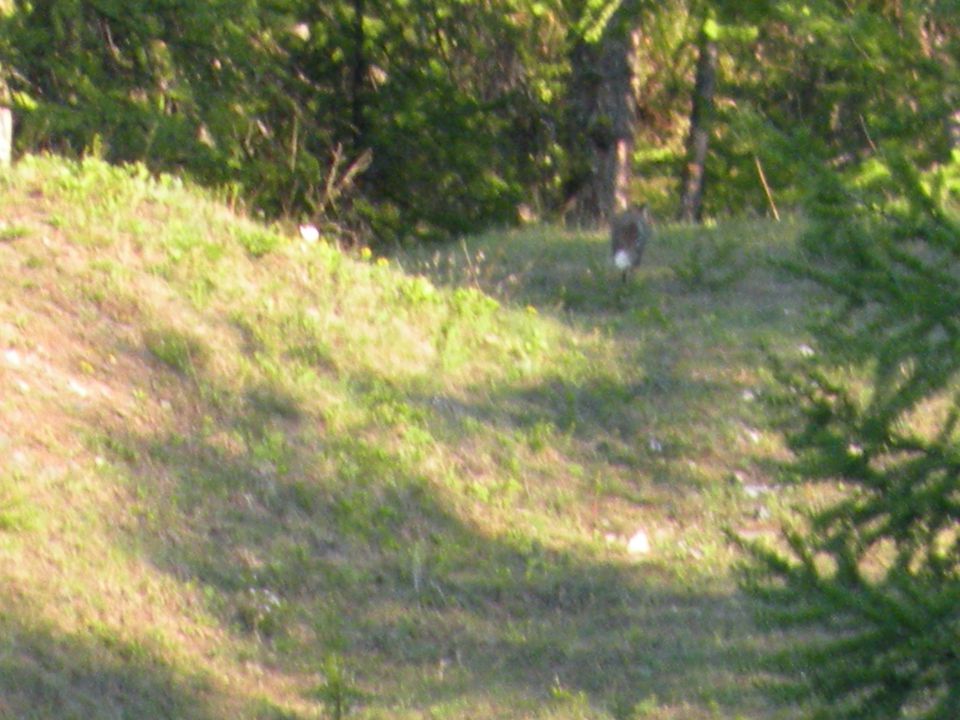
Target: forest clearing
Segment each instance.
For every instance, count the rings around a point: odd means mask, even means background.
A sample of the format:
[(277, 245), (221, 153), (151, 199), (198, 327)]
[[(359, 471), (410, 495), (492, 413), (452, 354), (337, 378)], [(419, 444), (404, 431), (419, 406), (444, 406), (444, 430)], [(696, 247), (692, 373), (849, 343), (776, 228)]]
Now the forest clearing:
[(956, 0), (664, 0), (210, 0), (200, 3), (105, 0), (0, 0), (0, 718), (172, 719), (515, 718), (626, 720), (957, 720), (960, 716), (960, 29)]
[[(542, 228), (485, 235), (441, 253), (350, 253), (245, 219), (171, 178), (155, 179), (91, 159), (78, 164), (38, 157), (23, 159), (3, 186), (0, 440), (4, 457), (0, 543), (3, 603), (0, 655), (0, 715), (7, 717), (307, 718), (329, 716), (339, 698), (350, 717), (751, 718), (791, 717), (761, 696), (759, 657), (773, 640), (757, 626), (731, 572), (736, 555), (723, 531), (773, 532), (772, 519), (797, 493), (775, 483), (782, 444), (767, 427), (762, 401), (771, 381), (762, 348), (798, 354), (812, 291), (780, 276), (770, 261), (792, 254), (797, 224), (754, 221), (661, 230), (639, 275), (622, 285), (601, 235)], [(729, 242), (724, 268), (691, 257), (692, 247), (710, 253)]]

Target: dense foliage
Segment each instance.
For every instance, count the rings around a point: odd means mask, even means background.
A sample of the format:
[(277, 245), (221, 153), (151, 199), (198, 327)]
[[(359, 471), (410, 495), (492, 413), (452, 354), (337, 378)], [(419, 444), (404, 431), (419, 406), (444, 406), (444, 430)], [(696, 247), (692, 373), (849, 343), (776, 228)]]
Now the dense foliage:
[[(798, 366), (783, 369), (787, 435), (795, 460), (789, 468), (794, 478), (827, 484), (829, 500), (797, 520), (780, 552), (756, 545), (748, 576), (779, 622), (803, 628), (797, 640), (780, 659), (781, 676), (793, 699), (803, 698), (813, 718), (948, 719), (960, 713), (960, 535), (960, 324), (960, 238), (956, 98), (949, 79), (956, 71), (956, 28), (945, 3), (839, 4), (824, 2), (798, 6), (779, 2), (773, 11), (783, 22), (760, 27), (758, 59), (766, 72), (793, 77), (738, 119), (769, 147), (784, 149), (764, 156), (777, 184), (806, 192), (810, 226), (803, 243), (805, 259), (797, 269), (827, 292), (831, 308), (815, 329), (816, 353)], [(781, 34), (787, 27), (808, 41), (792, 44)], [(804, 147), (803, 155), (791, 157), (786, 147)]]
[[(539, 214), (560, 212), (604, 189), (602, 176), (615, 136), (623, 137), (635, 179), (628, 192), (667, 215), (679, 204), (680, 178), (692, 169), (705, 180), (694, 214), (767, 210), (776, 203), (793, 206), (801, 196), (803, 167), (813, 155), (841, 170), (854, 169), (881, 144), (896, 138), (916, 161), (926, 165), (946, 159), (957, 141), (957, 22), (949, 2), (768, 2), (605, 0), (416, 0), (308, 2), (304, 0), (217, 0), (201, 3), (100, 0), (16, 0), (0, 25), (0, 66), (19, 119), (19, 148), (102, 153), (112, 160), (144, 160), (157, 169), (181, 169), (209, 184), (229, 187), (268, 212), (330, 217), (382, 240), (441, 236), (514, 220), (522, 204)], [(716, 80), (706, 98), (694, 78), (706, 37), (715, 64)], [(609, 211), (601, 197), (585, 204), (587, 220)], [(687, 159), (691, 122), (700, 152)]]
[[(748, 62), (739, 71), (741, 79), (734, 89), (738, 102), (726, 106), (723, 123), (732, 130), (721, 139), (725, 146), (714, 155), (718, 173), (749, 165), (745, 161), (750, 154), (760, 152), (774, 186), (804, 191), (803, 177), (812, 157), (842, 174), (847, 181), (860, 182), (872, 172), (874, 158), (891, 146), (923, 168), (948, 159), (956, 141), (950, 138), (951, 115), (957, 110), (956, 88), (958, 39), (956, 17), (949, 2), (935, 3), (920, 2), (842, 3), (824, 0), (810, 3), (774, 2), (764, 21), (755, 25), (756, 38), (747, 44), (753, 52)], [(731, 173), (730, 193), (737, 198), (753, 180), (751, 172)]]
[(786, 655), (787, 682), (811, 700), (815, 718), (954, 718), (960, 710), (960, 534), (960, 323), (960, 221), (944, 202), (957, 189), (958, 178), (943, 172), (922, 176), (894, 154), (870, 185), (852, 194), (830, 173), (821, 173), (812, 207), (813, 224), (804, 242), (809, 261), (804, 273), (832, 293), (836, 301), (818, 328), (817, 355), (789, 374), (784, 401), (792, 422), (789, 437), (796, 459), (791, 469), (799, 480), (832, 484), (834, 500), (810, 514), (787, 535), (789, 548), (784, 554), (755, 546), (754, 585), (780, 620), (807, 628), (803, 640)]
[[(803, 166), (813, 155), (841, 169), (854, 168), (882, 142), (897, 138), (921, 164), (943, 161), (956, 144), (958, 93), (948, 80), (957, 73), (957, 22), (948, 2), (766, 2), (603, 0), (416, 0), (311, 2), (292, 0), (190, 3), (105, 0), (17, 0), (0, 26), (0, 58), (10, 100), (19, 114), (19, 149), (51, 148), (75, 153), (97, 151), (114, 160), (144, 160), (157, 169), (181, 169), (209, 184), (227, 187), (269, 212), (329, 217), (381, 240), (441, 236), (514, 220), (522, 204), (543, 215), (561, 211), (597, 190), (612, 130), (629, 122), (631, 193), (666, 214), (678, 207), (680, 175), (690, 170), (685, 145), (691, 120), (697, 128), (705, 181), (702, 208), (708, 213), (768, 210), (773, 202), (793, 206), (801, 195)], [(715, 97), (699, 98), (694, 84), (698, 45), (707, 36), (716, 55)], [(620, 119), (604, 106), (604, 92), (615, 98), (625, 87), (631, 96)], [(607, 82), (604, 66), (630, 68), (620, 88)], [(592, 202), (585, 219), (603, 211), (603, 202)], [(632, 32), (630, 47), (615, 44)]]
[(554, 11), (542, 12), (520, 0), (473, 3), (402, 0), (374, 4), (358, 0), (323, 3), (290, 0), (205, 3), (39, 0), (17, 3), (3, 24), (3, 65), (20, 121), (19, 147), (81, 152), (95, 148), (114, 160), (142, 160), (159, 169), (182, 169), (210, 184), (231, 186), (268, 212), (344, 217), (386, 237), (462, 231), (485, 222), (510, 220), (528, 189), (548, 185), (543, 168), (550, 165), (549, 107), (563, 63), (563, 33)]

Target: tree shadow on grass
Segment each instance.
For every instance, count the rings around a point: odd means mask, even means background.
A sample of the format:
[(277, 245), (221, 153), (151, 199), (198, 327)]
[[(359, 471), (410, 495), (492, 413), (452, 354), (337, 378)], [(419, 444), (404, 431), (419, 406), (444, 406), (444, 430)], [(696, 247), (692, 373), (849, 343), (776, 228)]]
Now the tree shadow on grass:
[[(699, 450), (681, 431), (718, 398), (736, 394), (736, 384), (683, 375), (671, 359), (637, 357), (650, 367), (627, 374), (631, 380), (593, 375), (582, 382), (560, 377), (474, 393), (464, 400), (420, 394), (373, 376), (352, 378), (348, 389), (373, 418), (351, 427), (328, 428), (316, 409), (279, 385), (252, 382), (239, 391), (222, 386), (202, 366), (170, 380), (181, 385), (182, 427), (177, 431), (109, 430), (110, 447), (125, 450), (115, 460), (128, 464), (141, 504), (138, 544), (158, 568), (200, 589), (212, 612), (256, 660), (286, 673), (307, 697), (316, 697), (316, 679), (330, 655), (342, 658), (371, 713), (438, 706), (483, 707), (482, 697), (495, 698), (498, 716), (538, 715), (544, 703), (572, 703), (578, 694), (613, 717), (634, 717), (637, 703), (683, 708), (684, 718), (715, 717), (717, 707), (731, 715), (750, 713), (757, 696), (735, 691), (756, 667), (755, 656), (765, 641), (749, 619), (745, 601), (736, 594), (709, 592), (652, 562), (639, 564), (575, 548), (544, 547), (522, 520), (493, 534), (472, 524), (459, 496), (444, 485), (445, 469), (427, 468), (430, 442), (453, 447), (473, 435), (519, 434), (534, 442), (540, 429), (567, 435), (577, 443), (572, 461), (588, 457), (601, 470), (618, 462), (640, 471)], [(563, 301), (575, 319), (619, 309), (612, 289), (596, 274), (582, 290), (584, 305)], [(516, 297), (555, 306), (557, 268), (549, 266)], [(679, 429), (673, 437), (652, 437), (654, 414)], [(161, 373), (176, 373), (179, 363), (169, 361)], [(569, 268), (570, 277), (582, 277), (576, 261)], [(666, 482), (679, 483), (684, 477), (673, 472)]]
[[(754, 632), (739, 597), (678, 588), (675, 577), (653, 565), (631, 565), (569, 550), (544, 547), (520, 525), (493, 537), (464, 520), (442, 486), (424, 472), (415, 444), (384, 442), (391, 433), (362, 427), (339, 431), (317, 430), (309, 412), (286, 394), (273, 403), (262, 389), (233, 397), (221, 387), (208, 394), (220, 400), (196, 434), (143, 435), (114, 432), (112, 446), (133, 449), (132, 478), (151, 505), (141, 522), (141, 544), (159, 568), (203, 589), (211, 610), (232, 633), (259, 648), (260, 658), (308, 684), (332, 655), (346, 662), (368, 708), (386, 711), (402, 706), (424, 708), (493, 698), (520, 718), (545, 702), (570, 703), (578, 697), (618, 718), (642, 700), (689, 707), (688, 717), (706, 717), (712, 703), (740, 713), (744, 702), (717, 679), (717, 669), (744, 665), (744, 638)], [(554, 387), (524, 392), (507, 390), (491, 401), (494, 406), (533, 407), (539, 418), (555, 417)], [(608, 432), (616, 431), (599, 415), (591, 421)], [(604, 387), (600, 391), (632, 396), (629, 389)], [(317, 690), (304, 684), (305, 697)]]
[(756, 656), (750, 641), (757, 639), (741, 597), (679, 590), (652, 565), (633, 569), (577, 559), (568, 554), (545, 553), (542, 549), (523, 550), (492, 543), (482, 550), (498, 556), (496, 565), (460, 574), (430, 575), (431, 590), (409, 601), (405, 611), (385, 621), (373, 607), (360, 621), (356, 660), (379, 656), (385, 663), (407, 665), (422, 679), (423, 695), (435, 703), (488, 688), (521, 704), (518, 715), (543, 702), (564, 703), (563, 691), (583, 695), (592, 706), (616, 716), (646, 699), (655, 698), (659, 706), (686, 706), (689, 718), (710, 717), (709, 708), (716, 706), (740, 714), (758, 699), (734, 692), (756, 668)]
[(614, 437), (629, 438), (644, 430), (643, 416), (679, 416), (682, 408), (688, 408), (691, 415), (696, 402), (736, 392), (736, 386), (702, 378), (683, 377), (672, 369), (657, 369), (650, 373), (637, 372), (641, 376), (634, 382), (623, 382), (608, 376), (597, 375), (586, 379), (571, 380), (560, 376), (551, 377), (534, 384), (521, 384), (492, 391), (479, 402), (465, 402), (437, 395), (414, 397), (410, 399), (424, 407), (433, 406), (439, 419), (447, 421), (460, 432), (469, 434), (470, 421), (527, 429), (546, 422), (562, 432), (571, 434), (583, 440), (599, 441)]
[(208, 682), (201, 677), (187, 675), (169, 667), (150, 646), (120, 640), (105, 630), (92, 629), (82, 637), (65, 635), (50, 627), (45, 627), (11, 610), (17, 605), (4, 601), (7, 610), (0, 619), (0, 718), (79, 720), (94, 717), (142, 718), (180, 720), (212, 720), (216, 715), (207, 702), (213, 692)]
[(411, 394), (410, 402), (424, 410), (432, 436), (454, 448), (476, 439), (490, 449), (492, 436), (499, 439), (499, 445), (523, 458), (550, 452), (554, 458), (565, 458), (585, 478), (624, 478), (622, 497), (632, 503), (644, 505), (642, 488), (651, 482), (679, 494), (701, 489), (703, 478), (690, 468), (690, 460), (718, 455), (717, 444), (733, 444), (742, 428), (737, 414), (723, 412), (740, 395), (735, 385), (703, 378), (685, 378), (672, 370), (660, 369), (632, 383), (600, 375), (584, 379), (550, 377), (536, 383), (486, 390), (467, 399), (438, 395)]

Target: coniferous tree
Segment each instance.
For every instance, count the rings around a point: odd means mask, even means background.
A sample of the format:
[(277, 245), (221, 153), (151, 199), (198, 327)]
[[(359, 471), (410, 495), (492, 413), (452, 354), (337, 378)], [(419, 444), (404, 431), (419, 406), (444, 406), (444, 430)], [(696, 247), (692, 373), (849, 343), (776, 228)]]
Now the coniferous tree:
[(780, 622), (805, 627), (799, 647), (782, 657), (785, 682), (810, 700), (811, 717), (826, 720), (915, 718), (919, 720), (947, 720), (960, 717), (960, 334), (960, 223), (955, 209), (956, 167), (947, 166), (922, 174), (905, 160), (873, 161), (882, 168), (873, 181), (852, 191), (830, 172), (817, 177), (810, 229), (803, 242), (808, 263), (803, 273), (833, 295), (832, 308), (817, 329), (817, 354), (802, 367), (783, 372), (793, 472), (800, 480), (827, 483), (833, 500), (806, 515), (786, 536), (787, 551), (751, 546), (755, 561), (747, 578)]

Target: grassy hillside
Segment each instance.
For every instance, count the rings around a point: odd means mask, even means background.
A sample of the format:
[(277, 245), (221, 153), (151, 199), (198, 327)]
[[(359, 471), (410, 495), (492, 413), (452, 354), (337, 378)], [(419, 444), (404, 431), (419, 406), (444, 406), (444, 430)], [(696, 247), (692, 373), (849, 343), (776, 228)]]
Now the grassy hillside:
[(753, 624), (747, 601), (736, 592), (723, 528), (765, 534), (791, 497), (773, 484), (780, 445), (767, 426), (762, 398), (769, 388), (761, 347), (801, 353), (806, 293), (776, 275), (764, 260), (789, 253), (796, 227), (743, 221), (705, 230), (664, 228), (637, 277), (625, 285), (607, 268), (603, 237), (544, 228), (474, 238), (457, 247), (384, 257), (303, 241), (288, 229), (260, 225), (170, 178), (151, 179), (141, 170), (28, 156), (0, 182), (0, 718), (554, 718), (676, 719), (793, 717), (761, 693), (757, 658), (773, 641)]

